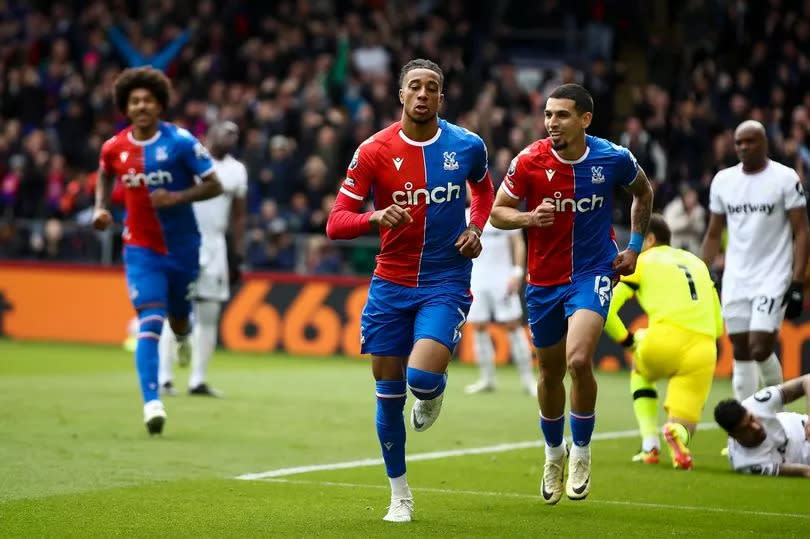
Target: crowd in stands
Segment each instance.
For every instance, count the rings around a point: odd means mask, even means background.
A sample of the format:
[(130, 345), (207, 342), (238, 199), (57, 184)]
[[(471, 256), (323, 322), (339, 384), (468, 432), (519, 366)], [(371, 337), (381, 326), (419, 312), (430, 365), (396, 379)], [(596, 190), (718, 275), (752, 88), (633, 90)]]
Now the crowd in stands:
[[(127, 124), (112, 102), (112, 81), (126, 67), (150, 64), (165, 70), (175, 87), (166, 117), (202, 138), (215, 120), (229, 119), (241, 126), (239, 157), (249, 172), (247, 261), (251, 268), (336, 273), (369, 271), (369, 250), (348, 253), (323, 239), (326, 219), (354, 148), (371, 134), (398, 119), (401, 108), (397, 96), (399, 67), (414, 56), (435, 59), (445, 72), (443, 117), (480, 134), (488, 145), (492, 178), (499, 184), (513, 156), (532, 140), (544, 137), (543, 106), (548, 91), (563, 82), (579, 82), (592, 92), (597, 106), (590, 134), (607, 137), (630, 148), (656, 186), (656, 207), (667, 215), (679, 246), (697, 249), (707, 217), (708, 188), (715, 171), (735, 163), (732, 129), (745, 118), (759, 119), (767, 128), (772, 157), (797, 169), (804, 182), (810, 175), (810, 1), (784, 0), (741, 2), (706, 0), (652, 3), (619, 0), (468, 3), (461, 0), (404, 2), (380, 0), (306, 0), (273, 2), (186, 0), (24, 2), (0, 0), (0, 257), (98, 261), (98, 237), (88, 228), (99, 152), (102, 142)], [(617, 193), (615, 223), (629, 222), (629, 199)]]

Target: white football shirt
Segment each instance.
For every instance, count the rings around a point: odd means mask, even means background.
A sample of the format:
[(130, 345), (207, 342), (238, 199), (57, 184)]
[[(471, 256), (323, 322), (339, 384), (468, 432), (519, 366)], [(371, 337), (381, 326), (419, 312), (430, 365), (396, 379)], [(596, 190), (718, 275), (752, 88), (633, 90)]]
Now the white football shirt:
[(771, 386), (760, 391), (744, 400), (742, 404), (746, 409), (760, 419), (767, 437), (759, 446), (751, 448), (742, 446), (732, 438), (728, 439), (729, 460), (734, 470), (743, 473), (762, 475), (778, 475), (782, 464), (810, 464), (810, 443), (805, 438), (805, 425), (809, 416), (796, 413), (782, 411), (783, 401), (781, 390), (776, 386)]
[(204, 241), (206, 237), (224, 235), (228, 228), (231, 205), (234, 198), (245, 198), (247, 191), (247, 172), (245, 166), (229, 154), (221, 160), (212, 158), (216, 174), (223, 187), (223, 194), (210, 199), (193, 203), (193, 208), (200, 232)]
[(719, 171), (713, 179), (710, 190), (710, 211), (726, 217), (728, 233), (725, 268), (722, 285), (724, 305), (730, 300), (754, 297), (760, 295), (775, 297), (783, 295), (791, 279), (793, 258), (792, 247), (792, 231), (787, 214), (790, 209), (806, 206), (805, 196), (797, 172), (771, 159), (762, 171), (752, 174), (743, 173), (741, 164)]
[[(471, 276), (471, 289), (482, 288), (502, 288), (507, 280), (512, 274), (513, 261), (512, 256), (511, 237), (522, 233), (520, 229), (510, 230), (502, 230), (494, 227), (488, 220), (483, 229), (481, 237), (482, 250), (479, 256), (473, 260), (473, 266)], [(469, 222), (470, 212), (469, 207), (466, 211), (468, 223)]]

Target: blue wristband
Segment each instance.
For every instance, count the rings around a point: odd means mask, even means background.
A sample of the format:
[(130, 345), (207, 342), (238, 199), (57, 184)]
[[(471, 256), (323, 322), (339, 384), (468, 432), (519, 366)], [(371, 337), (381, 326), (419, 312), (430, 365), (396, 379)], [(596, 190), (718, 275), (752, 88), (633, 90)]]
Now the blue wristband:
[(635, 251), (637, 254), (641, 252), (643, 241), (643, 235), (637, 232), (633, 232), (631, 235), (630, 240), (626, 249)]

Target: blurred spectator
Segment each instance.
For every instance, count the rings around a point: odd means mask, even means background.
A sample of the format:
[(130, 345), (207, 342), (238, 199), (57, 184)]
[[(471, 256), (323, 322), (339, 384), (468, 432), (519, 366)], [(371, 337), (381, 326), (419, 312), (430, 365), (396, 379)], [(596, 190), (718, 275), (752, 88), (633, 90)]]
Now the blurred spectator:
[[(126, 123), (112, 103), (111, 83), (124, 67), (149, 63), (164, 68), (174, 85), (167, 117), (197, 134), (223, 118), (236, 122), (244, 134), (237, 152), (248, 168), (252, 259), (257, 267), (292, 269), (308, 240), (293, 235), (319, 234), (355, 148), (375, 132), (399, 118), (398, 77), (401, 64), (421, 55), (437, 61), (445, 71), (443, 116), (481, 135), (488, 147), (493, 180), (500, 182), (510, 160), (530, 142), (545, 136), (543, 107), (547, 93), (562, 82), (581, 82), (593, 93), (597, 115), (588, 132), (629, 146), (656, 185), (656, 207), (687, 212), (691, 223), (700, 210), (687, 211), (681, 185), (686, 183), (704, 205), (713, 173), (736, 162), (731, 131), (744, 119), (757, 118), (766, 126), (772, 157), (796, 169), (805, 184), (810, 172), (810, 1), (724, 2), (717, 0), (688, 0), (676, 10), (637, 0), (578, 2), (520, 0), (506, 3), (463, 3), (457, 0), (433, 0), (406, 5), (395, 2), (227, 2), (211, 0), (196, 2), (0, 2), (11, 7), (0, 14), (0, 221), (2, 234), (16, 233), (16, 240), (2, 240), (0, 252), (43, 257), (47, 251), (72, 259), (98, 254), (98, 239), (81, 229), (91, 205), (100, 144)], [(347, 250), (348, 270), (366, 272), (373, 263), (373, 244)], [(615, 223), (628, 223), (629, 200), (619, 191), (614, 207)], [(62, 229), (51, 223), (47, 242), (44, 223), (52, 217), (61, 220)], [(329, 248), (323, 248), (322, 259), (331, 261)]]
[(697, 192), (689, 186), (685, 184), (680, 187), (680, 194), (665, 206), (663, 216), (672, 231), (671, 243), (673, 247), (684, 249), (696, 254), (700, 254), (700, 248), (706, 226), (707, 213), (704, 207), (700, 204)]

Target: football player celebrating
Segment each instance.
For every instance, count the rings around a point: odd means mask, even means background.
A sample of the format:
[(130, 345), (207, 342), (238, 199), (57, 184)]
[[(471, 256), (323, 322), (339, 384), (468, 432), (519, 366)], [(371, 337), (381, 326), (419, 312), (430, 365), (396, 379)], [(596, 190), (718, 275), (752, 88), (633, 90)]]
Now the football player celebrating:
[[(123, 186), (126, 212), (123, 255), (129, 295), (139, 319), (135, 360), (144, 403), (143, 416), (149, 434), (161, 434), (166, 418), (166, 411), (158, 395), (158, 340), (166, 316), (179, 340), (185, 340), (190, 332), (190, 287), (198, 275), (200, 235), (190, 203), (218, 196), (223, 191), (207, 150), (186, 130), (159, 120), (169, 101), (170, 82), (163, 73), (149, 66), (124, 70), (114, 83), (115, 104), (132, 121), (129, 126), (105, 142), (101, 150), (93, 224), (96, 229), (106, 229), (112, 222), (109, 206), (113, 183), (118, 176)], [(203, 180), (196, 184), (195, 175)]]
[[(547, 504), (555, 504), (561, 499), (566, 449), (563, 440), (565, 417), (565, 390), (563, 381), (566, 371), (571, 374), (570, 421), (574, 445), (571, 449), (565, 490), (569, 499), (585, 499), (590, 489), (590, 442), (595, 423), (596, 383), (593, 373), (592, 358), (610, 306), (613, 280), (619, 275), (633, 274), (650, 218), (653, 193), (647, 177), (629, 151), (604, 139), (585, 135), (593, 115), (593, 99), (584, 88), (575, 84), (565, 84), (551, 91), (545, 107), (545, 125), (550, 137), (533, 142), (515, 157), (498, 192), (490, 220), (494, 226), (504, 229), (528, 228), (528, 263), (526, 296), (530, 327), (540, 366), (538, 389), (540, 424), (546, 443), (546, 455), (541, 492)], [(619, 252), (614, 237), (611, 220), (613, 193), (615, 186), (623, 186), (633, 194), (631, 213), (631, 238), (626, 250)], [(525, 198), (528, 211), (517, 209)]]
[[(327, 224), (328, 237), (350, 239), (378, 228), (382, 244), (361, 320), (361, 352), (372, 355), (372, 369), (376, 384), (377, 409), (376, 426), (391, 490), (391, 505), (383, 520), (406, 523), (412, 519), (413, 499), (406, 479), (404, 407), (408, 387), (416, 399), (409, 418), (414, 431), (425, 431), (435, 422), (441, 409), (447, 377), (446, 370), (471, 304), (470, 283), (472, 261), (482, 250), (479, 239), (490, 212), (494, 195), (487, 167), (487, 151), (481, 137), (437, 117), (442, 101), (443, 72), (433, 61), (418, 59), (406, 63), (401, 70), (399, 97), (403, 106), (401, 120), (377, 133), (360, 145), (352, 159)], [(373, 189), (375, 211), (360, 213), (364, 202)], [(470, 225), (465, 218), (466, 190), (472, 190)]]

